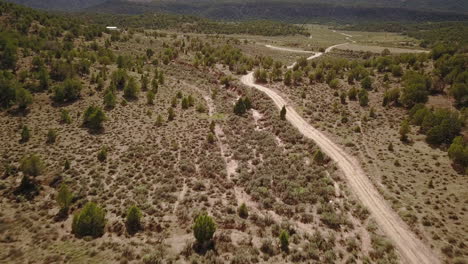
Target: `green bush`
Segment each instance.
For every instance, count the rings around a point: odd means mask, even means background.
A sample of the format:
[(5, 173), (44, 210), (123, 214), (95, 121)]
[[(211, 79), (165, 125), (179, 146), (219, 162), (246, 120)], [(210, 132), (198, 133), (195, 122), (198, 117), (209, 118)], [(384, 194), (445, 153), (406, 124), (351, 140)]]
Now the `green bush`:
[(367, 90), (363, 89), (361, 89), (358, 94), (359, 103), (361, 107), (367, 106), (369, 101), (368, 94)]
[(21, 87), (16, 89), (15, 97), (16, 99), (16, 103), (17, 103), (19, 108), (23, 110), (27, 108), (27, 106), (31, 104), (33, 100), (33, 98), (30, 92), (27, 90)]
[(100, 151), (99, 151), (97, 156), (99, 161), (104, 162), (107, 158), (107, 147), (103, 146)]
[(448, 150), (448, 154), (450, 158), (453, 162), (462, 166), (465, 167), (468, 165), (468, 148), (462, 136), (459, 136), (455, 138), (454, 139)]
[(47, 134), (47, 138), (46, 143), (51, 144), (55, 143), (57, 136), (57, 131), (53, 129), (49, 129)]
[(128, 76), (125, 70), (119, 69), (117, 71), (113, 72), (111, 79), (111, 85), (119, 90), (123, 90), (127, 85), (127, 82)]
[(79, 237), (87, 236), (98, 237), (104, 235), (104, 229), (106, 221), (105, 220), (105, 214), (104, 210), (92, 202), (88, 202), (84, 207), (84, 208), (74, 215), (72, 225), (72, 233)]
[(132, 77), (130, 77), (128, 83), (124, 89), (124, 97), (128, 99), (128, 100), (137, 99), (140, 91), (140, 89), (137, 84), (135, 79)]
[(247, 218), (249, 214), (248, 215), (248, 210), (246, 204), (244, 203), (242, 203), (238, 209), (238, 215), (242, 218)]
[(102, 124), (106, 119), (105, 113), (103, 111), (100, 107), (94, 106), (89, 106), (84, 113), (84, 117), (83, 124), (84, 126), (94, 130), (99, 130), (103, 128)]
[(407, 134), (410, 133), (410, 128), (409, 124), (407, 120), (404, 120), (401, 125), (400, 128), (399, 132), (400, 136), (400, 140), (403, 142), (406, 142), (408, 139)]
[(52, 98), (56, 103), (60, 103), (73, 101), (79, 98), (82, 89), (82, 85), (80, 81), (76, 79), (66, 79), (63, 83), (54, 87), (53, 92)]
[(198, 243), (202, 245), (211, 240), (216, 230), (216, 225), (212, 218), (205, 213), (201, 213), (195, 220), (195, 222), (193, 228), (194, 235)]
[(330, 88), (335, 89), (339, 87), (339, 81), (338, 79), (335, 79), (331, 80), (329, 84)]
[(154, 104), (155, 94), (152, 90), (148, 90), (150, 91), (147, 91), (146, 96), (147, 100), (147, 104), (152, 105)]
[(62, 184), (58, 192), (56, 201), (60, 207), (60, 210), (65, 214), (67, 214), (73, 198), (73, 194), (70, 191), (67, 185), (63, 184)]
[(371, 90), (372, 88), (372, 86), (373, 80), (368, 76), (366, 77), (365, 78), (361, 80), (361, 84), (362, 88), (366, 90)]
[(127, 230), (129, 234), (133, 234), (140, 230), (142, 226), (141, 225), (141, 220), (142, 214), (139, 208), (135, 206), (131, 206), (133, 207), (130, 207), (127, 213), (126, 220), (126, 224)]
[(416, 72), (410, 71), (404, 74), (403, 79), (404, 83), (400, 99), (400, 102), (407, 107), (411, 107), (418, 103), (425, 103), (428, 99), (429, 91), (432, 85), (431, 80), (427, 77), (424, 76)]
[(105, 94), (104, 97), (104, 104), (105, 108), (110, 109), (114, 108), (116, 105), (116, 98), (115, 93), (111, 90), (113, 89), (108, 89)]
[(28, 176), (33, 176), (33, 177), (41, 175), (44, 169), (44, 165), (42, 161), (39, 156), (33, 154), (25, 157), (21, 160), (20, 169), (23, 173), (24, 174)]
[(68, 110), (64, 109), (62, 109), (61, 112), (60, 116), (60, 120), (62, 123), (69, 124), (71, 123), (71, 117)]
[(22, 128), (21, 134), (21, 138), (20, 141), (24, 143), (25, 142), (29, 141), (30, 137), (30, 131), (28, 127), (29, 126), (24, 125)]
[(246, 112), (246, 107), (244, 103), (243, 98), (239, 98), (239, 99), (236, 103), (233, 110), (235, 114), (240, 116), (245, 114)]
[(289, 234), (286, 230), (282, 230), (279, 236), (280, 244), (282, 250), (286, 252), (289, 250)]

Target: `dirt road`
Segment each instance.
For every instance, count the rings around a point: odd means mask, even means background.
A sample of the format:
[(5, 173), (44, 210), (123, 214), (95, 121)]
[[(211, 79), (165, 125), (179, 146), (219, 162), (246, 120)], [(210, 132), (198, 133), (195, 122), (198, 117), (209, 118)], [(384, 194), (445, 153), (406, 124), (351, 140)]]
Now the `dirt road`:
[[(286, 119), (294, 126), (306, 137), (313, 140), (329, 157), (335, 161), (344, 174), (351, 190), (369, 210), (379, 226), (389, 239), (391, 239), (400, 255), (402, 262), (416, 264), (436, 264), (441, 262), (435, 253), (412, 233), (409, 228), (393, 210), (379, 193), (360, 166), (356, 160), (328, 138), (305, 121), (292, 107), (287, 105), (286, 101), (276, 92), (264, 86), (255, 83), (252, 71), (241, 78), (241, 82), (248, 86), (254, 87), (268, 95), (274, 102), (279, 109), (286, 105), (287, 110)], [(316, 53), (308, 59), (320, 57), (324, 53)], [(326, 49), (325, 53), (330, 51), (334, 48), (343, 44), (339, 44)]]

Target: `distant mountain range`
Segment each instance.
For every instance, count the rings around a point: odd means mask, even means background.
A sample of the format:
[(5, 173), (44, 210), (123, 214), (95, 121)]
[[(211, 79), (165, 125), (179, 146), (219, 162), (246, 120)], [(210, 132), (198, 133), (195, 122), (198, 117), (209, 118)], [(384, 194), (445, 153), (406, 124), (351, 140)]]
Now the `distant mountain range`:
[(109, 0), (6, 0), (7, 2), (11, 2), (35, 8), (53, 10), (70, 11), (83, 10), (87, 8), (101, 4)]
[(273, 19), (294, 22), (327, 21), (349, 22), (356, 21), (448, 21), (456, 20), (468, 21), (468, 0), (7, 0), (37, 8), (61, 10), (129, 14), (139, 14), (153, 12), (164, 12), (200, 16), (214, 19), (231, 20), (260, 19)]

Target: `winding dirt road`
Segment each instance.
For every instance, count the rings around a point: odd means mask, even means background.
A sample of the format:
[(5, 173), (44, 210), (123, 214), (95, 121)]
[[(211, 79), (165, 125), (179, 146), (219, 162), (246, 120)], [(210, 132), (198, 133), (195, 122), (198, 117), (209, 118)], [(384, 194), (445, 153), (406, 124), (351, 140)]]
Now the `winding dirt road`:
[[(437, 255), (427, 246), (413, 234), (409, 228), (393, 210), (379, 193), (360, 166), (357, 160), (348, 154), (336, 144), (319, 131), (306, 122), (278, 93), (264, 86), (255, 83), (252, 71), (241, 78), (241, 82), (246, 85), (253, 87), (267, 94), (274, 102), (279, 109), (286, 105), (287, 110), (286, 119), (306, 137), (312, 140), (332, 159), (336, 162), (338, 167), (342, 170), (352, 191), (369, 210), (378, 225), (388, 238), (392, 240), (401, 258), (402, 262), (414, 264), (434, 264), (441, 263)], [(316, 53), (307, 59), (313, 59), (322, 56), (324, 53)], [(334, 48), (347, 43), (328, 47), (325, 52), (329, 52)]]

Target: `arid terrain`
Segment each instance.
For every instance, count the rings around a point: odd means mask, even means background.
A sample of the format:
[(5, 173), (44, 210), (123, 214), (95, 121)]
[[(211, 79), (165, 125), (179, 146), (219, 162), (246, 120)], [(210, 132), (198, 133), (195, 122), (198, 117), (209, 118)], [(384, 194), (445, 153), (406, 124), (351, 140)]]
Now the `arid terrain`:
[[(0, 32), (0, 263), (321, 263), (468, 263), (468, 184), (464, 160), (458, 158), (455, 146), (466, 132), (464, 125), (467, 112), (452, 88), (466, 80), (466, 53), (424, 48), (419, 39), (397, 33), (343, 30), (316, 24), (284, 26), (285, 34), (215, 33), (188, 32), (189, 22), (177, 29), (123, 28), (107, 30), (93, 24), (77, 26), (66, 19), (1, 2), (0, 24), (6, 29)], [(425, 82), (414, 89), (429, 89), (426, 101), (411, 97), (412, 82)], [(456, 132), (447, 136), (436, 134), (451, 130)], [(433, 128), (445, 123), (442, 132)]]

